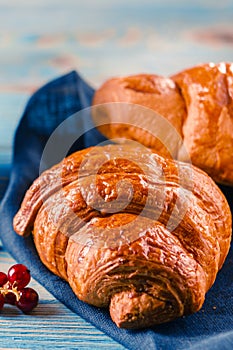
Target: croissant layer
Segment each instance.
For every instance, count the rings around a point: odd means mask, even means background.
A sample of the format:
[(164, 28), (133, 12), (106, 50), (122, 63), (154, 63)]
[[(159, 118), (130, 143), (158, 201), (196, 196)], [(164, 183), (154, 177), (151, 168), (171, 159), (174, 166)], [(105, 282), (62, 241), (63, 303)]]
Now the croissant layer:
[[(175, 158), (179, 160), (192, 163), (205, 171), (217, 182), (233, 186), (233, 63), (222, 63), (216, 64), (211, 63), (199, 65), (182, 71), (168, 78), (151, 74), (143, 74), (109, 79), (96, 91), (93, 100), (93, 120), (97, 122), (99, 130), (110, 139), (121, 137), (121, 141), (131, 139), (151, 148), (162, 156)], [(173, 127), (173, 131), (156, 116), (157, 113), (167, 120)], [(155, 113), (150, 113), (137, 107), (139, 104)], [(131, 105), (135, 106), (134, 111), (136, 119), (130, 113), (133, 107)], [(129, 107), (119, 105), (115, 102), (129, 104)], [(167, 139), (171, 140), (170, 144)]]
[(79, 299), (98, 307), (108, 307), (113, 321), (120, 327), (132, 329), (142, 328), (173, 320), (178, 317), (196, 312), (202, 307), (206, 293), (215, 281), (217, 273), (223, 264), (229, 249), (231, 236), (231, 213), (225, 198), (217, 186), (207, 174), (192, 165), (164, 158), (144, 147), (120, 144), (97, 146), (74, 153), (58, 164), (42, 173), (34, 182), (26, 193), (20, 209), (14, 219), (14, 229), (19, 234), (25, 236), (32, 232), (36, 248), (43, 263), (53, 272), (67, 281)]

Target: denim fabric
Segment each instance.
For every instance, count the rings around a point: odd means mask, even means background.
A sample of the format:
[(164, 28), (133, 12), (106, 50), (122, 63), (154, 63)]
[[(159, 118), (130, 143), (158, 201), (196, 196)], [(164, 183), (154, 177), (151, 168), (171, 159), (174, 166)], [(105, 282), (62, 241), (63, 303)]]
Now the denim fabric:
[[(223, 268), (219, 273), (215, 284), (207, 294), (203, 308), (197, 313), (188, 317), (184, 317), (170, 323), (139, 331), (130, 331), (118, 329), (111, 320), (108, 311), (90, 306), (78, 300), (67, 283), (53, 274), (41, 263), (34, 246), (32, 237), (22, 238), (15, 233), (12, 227), (12, 220), (19, 207), (26, 190), (39, 173), (40, 160), (45, 145), (51, 133), (63, 120), (72, 114), (90, 105), (94, 90), (74, 71), (49, 83), (34, 94), (29, 101), (15, 133), (13, 162), (9, 186), (1, 203), (0, 212), (0, 237), (5, 247), (16, 260), (27, 265), (30, 269), (34, 278), (44, 286), (57, 298), (69, 308), (119, 342), (129, 349), (210, 349), (233, 349), (233, 252), (231, 248)], [(75, 149), (80, 149), (101, 142), (105, 139), (96, 129), (92, 129), (75, 143)], [(222, 187), (232, 208), (233, 191), (230, 187)], [(85, 128), (85, 121), (80, 124), (80, 128)], [(66, 132), (74, 132), (72, 126)]]

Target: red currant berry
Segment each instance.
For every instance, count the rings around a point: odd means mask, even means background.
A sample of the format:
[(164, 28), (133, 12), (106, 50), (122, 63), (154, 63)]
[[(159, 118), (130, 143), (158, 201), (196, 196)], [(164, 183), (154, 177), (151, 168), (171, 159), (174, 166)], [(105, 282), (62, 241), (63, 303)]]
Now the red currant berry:
[(30, 277), (30, 272), (25, 265), (21, 264), (15, 264), (17, 265), (13, 265), (8, 271), (8, 281), (19, 290), (23, 288), (29, 283), (31, 276)]
[(6, 284), (8, 280), (7, 276), (4, 272), (0, 272), (0, 287), (2, 287)]
[(0, 295), (0, 310), (2, 310), (4, 305), (4, 297), (1, 293)]
[(13, 293), (9, 291), (6, 295), (5, 293), (4, 299), (5, 297), (5, 303), (8, 304), (15, 305), (16, 303), (16, 295)]
[(27, 313), (29, 312), (37, 306), (39, 298), (37, 292), (33, 289), (29, 287), (25, 288), (20, 291), (20, 298), (18, 302), (16, 302), (16, 306), (25, 313)]

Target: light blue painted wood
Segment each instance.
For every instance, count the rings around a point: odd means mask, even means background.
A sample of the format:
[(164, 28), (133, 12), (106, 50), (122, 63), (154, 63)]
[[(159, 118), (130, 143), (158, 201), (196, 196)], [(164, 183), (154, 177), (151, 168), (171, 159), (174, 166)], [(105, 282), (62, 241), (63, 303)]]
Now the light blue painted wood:
[[(0, 312), (0, 349), (51, 349), (86, 349), (123, 350), (125, 348), (72, 312), (59, 302), (39, 284), (34, 279), (28, 284), (39, 292), (40, 302), (36, 309), (29, 315), (25, 315), (15, 307), (10, 305), (5, 305), (4, 309)], [(0, 271), (7, 271), (10, 266), (16, 262), (0, 247)]]
[[(216, 0), (165, 0), (161, 1), (155, 0), (102, 0), (98, 1), (92, 0), (42, 0), (38, 1), (22, 0), (0, 0), (0, 197), (2, 196), (7, 184), (12, 151), (13, 134), (26, 102), (29, 97), (39, 86), (59, 75), (74, 69), (78, 70), (87, 81), (96, 87), (110, 76), (147, 72), (166, 75), (172, 74), (181, 69), (203, 62), (233, 61), (233, 36), (232, 32), (233, 4), (231, 0), (220, 1)], [(0, 315), (0, 349), (11, 349), (124, 349), (120, 345), (67, 309), (57, 301), (42, 287), (33, 281), (32, 285), (40, 292), (40, 305), (31, 316), (24, 316), (11, 307), (6, 308)], [(7, 269), (13, 262), (12, 258), (4, 251), (0, 249), (0, 269)]]
[(152, 0), (141, 1), (105, 0), (96, 1), (92, 0), (70, 0), (64, 1), (56, 0), (30, 1), (0, 0), (0, 7), (0, 152), (10, 153), (13, 133), (26, 99), (38, 86), (55, 77), (72, 69), (78, 70), (93, 86), (97, 86), (110, 76), (147, 72), (168, 75), (201, 62), (217, 61), (233, 61), (233, 36), (232, 32), (233, 2), (229, 0), (222, 1), (212, 0), (201, 1), (169, 0), (164, 1)]

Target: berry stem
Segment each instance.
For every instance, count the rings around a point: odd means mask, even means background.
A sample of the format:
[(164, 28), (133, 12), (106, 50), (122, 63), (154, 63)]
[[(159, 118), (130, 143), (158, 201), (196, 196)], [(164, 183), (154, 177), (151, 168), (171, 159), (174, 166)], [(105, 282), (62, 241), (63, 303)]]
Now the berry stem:
[(9, 293), (13, 293), (16, 297), (16, 301), (18, 302), (20, 298), (20, 291), (18, 291), (17, 287), (11, 286), (8, 282), (2, 287), (0, 287), (0, 293), (4, 296)]
[(9, 304), (14, 305), (19, 308), (22, 312), (27, 313), (31, 312), (37, 305), (39, 300), (38, 293), (32, 288), (26, 287), (30, 281), (31, 278), (30, 271), (25, 265), (21, 264), (15, 264), (9, 268), (7, 276), (4, 272), (0, 272), (0, 310), (2, 310), (4, 304)]

